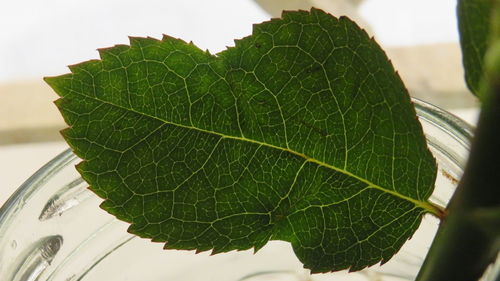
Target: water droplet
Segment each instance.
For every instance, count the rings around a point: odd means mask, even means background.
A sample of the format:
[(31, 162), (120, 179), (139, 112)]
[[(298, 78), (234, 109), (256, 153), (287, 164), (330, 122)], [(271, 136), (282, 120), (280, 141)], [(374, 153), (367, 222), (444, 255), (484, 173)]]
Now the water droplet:
[(13, 240), (11, 243), (11, 247), (12, 249), (16, 249), (17, 248), (17, 244), (16, 240)]

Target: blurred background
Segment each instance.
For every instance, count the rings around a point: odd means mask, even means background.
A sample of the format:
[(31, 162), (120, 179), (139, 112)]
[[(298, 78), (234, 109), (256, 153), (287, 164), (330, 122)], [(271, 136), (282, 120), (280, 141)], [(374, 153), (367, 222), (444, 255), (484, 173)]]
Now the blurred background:
[(98, 57), (97, 48), (128, 43), (128, 36), (148, 36), (159, 38), (164, 34), (190, 41), (202, 49), (215, 53), (233, 45), (233, 40), (251, 34), (252, 25), (280, 15), (282, 10), (308, 9), (313, 6), (323, 9), (337, 16), (346, 15), (355, 20), (372, 35), (386, 51), (412, 95), (455, 113), (473, 125), (477, 118), (477, 100), (469, 93), (464, 84), (455, 12), (456, 0), (223, 0), (145, 0), (141, 1), (119, 0), (43, 0), (0, 1), (0, 206), (21, 183), (46, 162), (67, 148), (58, 131), (66, 126), (52, 102), (58, 98), (42, 80), (44, 76), (60, 75), (69, 71), (66, 66)]

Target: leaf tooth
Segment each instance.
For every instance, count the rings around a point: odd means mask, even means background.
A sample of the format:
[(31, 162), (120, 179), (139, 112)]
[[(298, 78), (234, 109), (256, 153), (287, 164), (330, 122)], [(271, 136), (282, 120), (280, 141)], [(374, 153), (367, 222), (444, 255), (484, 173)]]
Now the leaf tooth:
[(78, 69), (86, 62), (80, 62), (82, 63), (72, 64), (67, 66), (71, 72), (72, 73), (74, 73), (78, 71)]
[(199, 250), (193, 247), (190, 247), (175, 245), (179, 242), (170, 240), (168, 241), (162, 241), (164, 242), (163, 249), (166, 250), (180, 250), (193, 251), (197, 251)]
[[(320, 11), (324, 13), (325, 13), (323, 10), (312, 7), (309, 11), (301, 9), (297, 10), (283, 10), (281, 16), (282, 19), (284, 19), (288, 18), (291, 14), (295, 16), (295, 15), (312, 13), (316, 11)], [(280, 18), (274, 18), (271, 20), (275, 20)]]
[[(115, 208), (115, 204), (113, 203), (108, 199), (109, 200), (105, 200), (98, 206), (101, 208), (105, 210), (109, 213), (113, 215), (115, 215), (113, 209), (114, 206)], [(89, 187), (91, 190), (95, 190), (95, 188), (93, 186), (89, 186)]]
[(65, 79), (63, 78), (69, 74), (66, 74), (61, 76), (56, 76), (44, 77), (43, 80), (52, 88), (53, 88), (56, 93), (60, 96), (64, 93), (62, 93), (61, 94), (58, 86), (61, 79)]
[(344, 15), (342, 15), (338, 17), (338, 20), (343, 23), (347, 23), (351, 25), (353, 25), (358, 28), (362, 31), (367, 35), (366, 30), (360, 27), (355, 21), (351, 20), (348, 16)]
[(131, 47), (134, 48), (140, 48), (144, 46), (142, 45), (147, 45), (153, 43), (159, 42), (161, 41), (155, 38), (149, 37), (131, 36), (129, 36), (129, 42)]
[(317, 269), (311, 268), (313, 267), (308, 267), (304, 265), (303, 268), (306, 269), (310, 270), (310, 273), (313, 274), (321, 273), (325, 273), (326, 272)]
[(163, 243), (165, 242), (164, 239), (163, 239), (158, 235), (154, 236), (151, 237), (151, 242), (159, 243)]
[(157, 38), (150, 36), (146, 36), (146, 39), (151, 40), (158, 41), (156, 42), (162, 41)]
[(222, 247), (216, 248), (218, 247), (214, 247), (211, 252), (210, 254), (211, 256), (214, 255), (225, 252), (223, 248)]
[[(87, 167), (86, 166), (88, 165), (88, 161), (84, 159), (85, 160), (83, 160), (79, 163), (76, 165), (75, 166), (76, 170), (80, 173), (86, 172), (85, 171)], [(71, 129), (72, 128), (65, 128), (67, 129), (64, 129), (60, 132), (64, 131), (67, 131)]]
[[(66, 140), (69, 138), (70, 130), (71, 132), (71, 127), (66, 127), (68, 128), (65, 128), (59, 131), (62, 137)], [(79, 165), (80, 163), (79, 164), (75, 166), (75, 167)], [(80, 172), (79, 169), (78, 171)]]
[(173, 39), (177, 39), (173, 37), (166, 34), (162, 34), (162, 38), (161, 41), (167, 41)]
[(187, 44), (194, 45), (194, 44), (191, 40), (189, 43), (179, 38), (178, 38), (164, 34), (163, 33), (162, 39), (157, 41), (164, 42), (172, 41), (176, 43)]
[[(72, 79), (74, 74), (68, 73), (57, 77), (44, 77), (44, 81), (51, 87), (58, 96), (62, 98), (70, 94), (68, 90), (68, 85), (67, 81)], [(54, 100), (55, 105), (61, 110), (63, 108), (59, 105), (61, 105), (63, 101), (62, 100), (60, 101), (56, 100), (55, 102)]]
[(101, 60), (104, 59), (104, 58), (107, 54), (109, 52), (112, 50), (113, 50), (114, 46), (112, 47), (108, 47), (98, 48), (97, 51), (98, 52), (101, 59)]
[(195, 249), (195, 254), (203, 253), (204, 252), (210, 251), (212, 249), (208, 249), (199, 248)]
[(390, 259), (391, 258), (387, 259), (383, 258), (380, 260), (380, 264), (381, 266), (388, 262)]
[(87, 61), (75, 64), (68, 65), (68, 67), (72, 73), (76, 73), (77, 72), (81, 69), (83, 69), (88, 66), (93, 64), (100, 63), (101, 63), (101, 60), (97, 59), (92, 59)]
[(264, 245), (261, 245), (253, 247), (253, 253), (255, 254), (259, 251), (261, 250), (259, 249), (262, 249)]
[[(101, 58), (102, 58), (102, 55), (107, 53), (108, 52), (112, 50), (118, 46), (120, 45), (113, 45), (115, 46), (107, 47), (97, 48), (97, 52), (98, 52)], [(128, 46), (126, 45), (121, 45), (124, 46)]]
[(119, 50), (126, 50), (130, 48), (130, 46), (125, 44), (118, 44), (110, 47), (98, 48), (97, 50), (100, 56), (101, 60), (104, 60), (106, 56), (115, 52)]
[(172, 48), (174, 49), (184, 45), (187, 45), (192, 46), (198, 48), (191, 40), (189, 43), (179, 38), (177, 38), (164, 34), (161, 40), (159, 40), (159, 42), (168, 43), (172, 45), (168, 48)]
[(53, 101), (53, 102), (56, 106), (57, 107), (60, 109), (62, 109), (64, 107), (65, 99), (64, 97), (59, 97), (59, 98)]
[(137, 36), (128, 36), (130, 46), (133, 48), (138, 47), (140, 47), (140, 43), (142, 40), (140, 39), (145, 39)]
[[(220, 53), (225, 53), (225, 52), (238, 47), (239, 45), (248, 40), (253, 40), (254, 37), (259, 33), (261, 29), (265, 29), (265, 26), (269, 24), (277, 21), (281, 21), (290, 14), (296, 14), (300, 12), (308, 15), (309, 11), (301, 10), (298, 11), (294, 10), (292, 11), (283, 11), (282, 14), (281, 18), (271, 18), (270, 20), (255, 24), (252, 25), (252, 34), (248, 36), (238, 39), (233, 40), (235, 44), (235, 46), (234, 47), (230, 47), (226, 46), (226, 50), (225, 50)], [(320, 10), (324, 13), (326, 13), (324, 11)]]
[(256, 245), (251, 249), (253, 249), (253, 253), (255, 254), (261, 249), (263, 249), (261, 248), (265, 245)]
[[(110, 200), (105, 200), (105, 201), (101, 203), (99, 207), (103, 209), (110, 214), (113, 215), (120, 220), (133, 224), (133, 218), (121, 210), (118, 210), (122, 207), (118, 207), (115, 203)], [(89, 186), (90, 189), (97, 193), (100, 191), (95, 191), (92, 186)], [(139, 236), (141, 236), (137, 233), (133, 233), (135, 234)]]
[[(82, 160), (81, 162), (75, 165), (76, 170), (80, 173), (80, 172), (84, 171), (86, 167), (85, 167), (88, 163), (88, 161), (86, 160)], [(61, 131), (64, 131), (69, 129), (71, 128), (67, 128), (63, 130)]]
[(165, 241), (163, 247), (164, 251), (165, 250), (171, 249), (168, 241)]
[(150, 235), (146, 233), (142, 232), (143, 228), (144, 227), (140, 228), (137, 224), (132, 223), (127, 229), (127, 232), (138, 236), (142, 238), (145, 238), (150, 240), (153, 242), (164, 242), (162, 241), (154, 241), (151, 239), (151, 235)]
[[(235, 39), (233, 40), (234, 44), (234, 48), (238, 47), (241, 42), (242, 42), (244, 38), (240, 39)], [(226, 45), (226, 49), (232, 48), (227, 46)]]
[(352, 265), (347, 268), (347, 269), (349, 273), (354, 272), (360, 271), (361, 270), (367, 267), (367, 266), (360, 265), (362, 266), (356, 265)]
[[(59, 132), (64, 139), (65, 139), (72, 150), (75, 154), (79, 155), (75, 152), (77, 151), (76, 147), (72, 144), (71, 139), (72, 139), (71, 135), (72, 129), (73, 131), (73, 126), (69, 126), (69, 127), (63, 129), (59, 131)], [(80, 174), (82, 171), (78, 169), (82, 163), (78, 163), (75, 167), (77, 167), (77, 169), (77, 170)]]
[(374, 38), (374, 36), (370, 36), (366, 30), (360, 26), (359, 26), (357, 22), (354, 21), (348, 17), (344, 15), (343, 15), (338, 18), (338, 19), (340, 23), (344, 24), (348, 24), (353, 26), (360, 30), (362, 36), (364, 36), (368, 37), (370, 41), (374, 42), (378, 47), (378, 44)]
[(313, 13), (320, 13), (327, 14), (331, 15), (332, 14), (328, 13), (325, 11), (319, 8), (313, 7), (311, 7), (310, 12)]

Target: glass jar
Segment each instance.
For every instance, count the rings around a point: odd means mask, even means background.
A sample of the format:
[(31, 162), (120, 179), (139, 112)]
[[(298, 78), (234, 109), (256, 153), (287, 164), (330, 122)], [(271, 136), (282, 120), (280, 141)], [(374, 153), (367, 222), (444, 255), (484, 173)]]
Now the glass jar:
[[(310, 275), (296, 258), (289, 244), (281, 241), (272, 241), (256, 254), (251, 251), (231, 252), (212, 256), (208, 253), (196, 254), (192, 251), (162, 250), (163, 244), (133, 236), (126, 231), (128, 224), (118, 220), (98, 207), (102, 200), (92, 193), (73, 167), (79, 160), (70, 150), (66, 150), (39, 170), (22, 185), (0, 210), (0, 280), (11, 281), (149, 280), (171, 280), (182, 281), (215, 280), (220, 281), (297, 280), (413, 280), (428, 250), (438, 226), (438, 220), (430, 216), (425, 216), (420, 228), (395, 256), (384, 266), (374, 266), (356, 273), (339, 272), (327, 274)], [(435, 192), (430, 199), (434, 202), (444, 207), (462, 174), (469, 150), (472, 127), (449, 113), (415, 99), (416, 110), (423, 127), (430, 148), (437, 160), (439, 169)], [(484, 280), (492, 280), (498, 271)]]

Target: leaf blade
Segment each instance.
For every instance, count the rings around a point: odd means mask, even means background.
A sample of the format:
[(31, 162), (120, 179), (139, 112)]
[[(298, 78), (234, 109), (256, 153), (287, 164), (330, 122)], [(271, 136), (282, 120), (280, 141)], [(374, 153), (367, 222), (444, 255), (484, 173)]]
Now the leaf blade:
[(491, 26), (491, 14), (494, 8), (493, 1), (485, 0), (459, 0), (457, 6), (457, 12), (460, 41), (462, 52), (462, 60), (465, 72), (465, 77), (466, 83), (471, 92), (482, 100), (480, 88), (481, 81), (484, 73), (483, 67), (485, 54), (492, 39), (490, 34)]
[[(390, 258), (417, 227), (423, 213), (430, 210), (426, 200), (432, 190), (435, 173), (435, 162), (428, 151), (406, 90), (378, 45), (347, 18), (336, 19), (318, 10), (284, 13), (284, 18), (255, 26), (253, 35), (237, 42), (235, 47), (213, 56), (177, 39), (131, 38), (131, 45), (100, 50), (101, 60), (72, 66), (72, 74), (46, 80), (62, 97), (58, 105), (70, 127), (64, 134), (68, 142), (84, 161), (77, 168), (97, 194), (106, 199), (102, 207), (119, 218), (131, 223), (130, 232), (166, 243), (167, 248), (225, 251), (262, 247), (269, 239), (283, 239), (291, 242), (300, 260), (315, 273), (348, 268), (356, 270)], [(403, 235), (386, 240), (387, 232), (397, 232)], [(384, 213), (385, 208), (393, 209), (389, 219)], [(303, 245), (315, 245), (312, 251)], [(410, 169), (417, 175), (407, 176)]]

